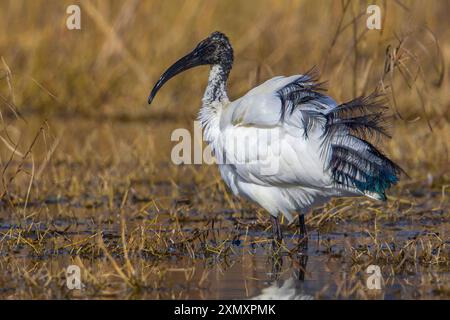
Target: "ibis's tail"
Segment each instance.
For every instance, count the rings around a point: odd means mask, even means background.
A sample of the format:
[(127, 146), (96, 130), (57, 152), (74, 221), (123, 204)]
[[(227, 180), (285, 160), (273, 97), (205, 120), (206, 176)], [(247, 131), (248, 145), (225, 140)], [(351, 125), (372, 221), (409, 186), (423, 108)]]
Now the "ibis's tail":
[(385, 129), (386, 122), (384, 100), (379, 94), (375, 93), (367, 97), (361, 97), (333, 108), (326, 116), (327, 120), (325, 134), (325, 139), (331, 152), (329, 167), (333, 180), (338, 188), (353, 190), (356, 189), (369, 197), (379, 200), (386, 200), (385, 191), (391, 186), (397, 183), (402, 169), (366, 140), (374, 136), (389, 136)]

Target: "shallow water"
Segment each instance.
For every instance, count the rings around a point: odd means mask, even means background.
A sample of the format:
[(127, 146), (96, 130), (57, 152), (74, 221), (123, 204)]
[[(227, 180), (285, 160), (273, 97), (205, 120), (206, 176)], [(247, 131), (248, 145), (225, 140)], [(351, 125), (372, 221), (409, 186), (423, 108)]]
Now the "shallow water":
[[(192, 242), (191, 250), (169, 243), (160, 255), (142, 250), (130, 250), (128, 258), (142, 280), (136, 288), (129, 288), (100, 250), (78, 251), (77, 242), (88, 243), (95, 238), (101, 226), (102, 238), (110, 253), (122, 270), (126, 270), (123, 252), (114, 250), (121, 245), (121, 232), (117, 216), (100, 222), (95, 216), (96, 209), (77, 208), (88, 215), (92, 211), (92, 218), (58, 217), (45, 222), (37, 223), (30, 219), (14, 224), (0, 219), (1, 247), (0, 262), (4, 267), (0, 273), (0, 298), (23, 297), (56, 298), (101, 298), (164, 299), (337, 299), (449, 299), (449, 275), (448, 262), (433, 263), (433, 257), (428, 257), (429, 262), (422, 262), (420, 256), (428, 251), (442, 259), (448, 256), (448, 251), (438, 252), (436, 248), (447, 250), (449, 241), (429, 250), (423, 248), (432, 245), (438, 235), (429, 233), (426, 229), (431, 225), (446, 236), (446, 223), (437, 226), (438, 221), (431, 216), (418, 223), (406, 218), (380, 224), (376, 240), (369, 234), (374, 228), (373, 222), (359, 222), (343, 221), (324, 228), (310, 230), (307, 247), (298, 244), (299, 240), (294, 228), (284, 226), (284, 244), (281, 248), (271, 243), (268, 226), (254, 224), (255, 216), (250, 213), (236, 217), (238, 213), (231, 210), (222, 213), (211, 223), (207, 214), (193, 213), (179, 224), (179, 234), (189, 235), (202, 234)], [(153, 236), (169, 239), (174, 228), (173, 217), (168, 213), (160, 212), (128, 219), (125, 223), (129, 231), (133, 229), (158, 216), (158, 223), (153, 224), (138, 236), (154, 240)], [(80, 265), (81, 260), (83, 267), (81, 279), (85, 287), (81, 290), (68, 290), (64, 272), (70, 264)], [(367, 265), (379, 265), (381, 273), (381, 289), (368, 289)], [(377, 253), (382, 256), (392, 252), (391, 259), (380, 258), (357, 260), (355, 252), (375, 251), (378, 242), (382, 250)], [(407, 252), (408, 242), (417, 248), (407, 253), (405, 260), (397, 257), (403, 250)], [(102, 283), (100, 286), (86, 276), (85, 269)], [(11, 265), (21, 266), (13, 280)], [(28, 240), (25, 244), (17, 239), (17, 234)], [(34, 247), (28, 246), (27, 242), (34, 243)], [(58, 204), (63, 207), (71, 204)]]

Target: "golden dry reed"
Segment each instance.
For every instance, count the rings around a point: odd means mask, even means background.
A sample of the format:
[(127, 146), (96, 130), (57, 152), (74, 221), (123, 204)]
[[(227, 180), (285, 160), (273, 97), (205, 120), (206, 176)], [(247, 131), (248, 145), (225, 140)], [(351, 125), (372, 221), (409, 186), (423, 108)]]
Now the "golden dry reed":
[[(449, 282), (450, 102), (449, 78), (450, 52), (450, 2), (417, 0), (373, 1), (233, 1), (105, 1), (45, 1), (13, 0), (0, 2), (0, 166), (3, 174), (0, 186), (0, 298), (145, 298), (236, 298), (225, 294), (227, 271), (243, 264), (233, 274), (242, 274), (242, 297), (250, 297), (263, 288), (260, 272), (267, 266), (263, 257), (271, 254), (250, 249), (266, 243), (267, 215), (259, 208), (230, 196), (214, 166), (174, 166), (170, 160), (172, 130), (182, 127), (191, 131), (206, 81), (208, 67), (198, 68), (182, 74), (164, 87), (150, 108), (146, 103), (150, 88), (167, 67), (215, 29), (227, 33), (234, 47), (235, 63), (229, 82), (230, 98), (235, 99), (271, 76), (304, 73), (316, 64), (328, 86), (328, 93), (340, 103), (379, 88), (388, 96), (392, 117), (392, 140), (378, 142), (382, 149), (406, 171), (400, 183), (389, 191), (387, 204), (359, 199), (333, 201), (306, 218), (310, 231), (322, 234), (317, 241), (318, 257), (311, 257), (305, 273), (319, 267), (327, 284), (316, 291), (315, 298), (384, 298), (384, 293), (375, 295), (365, 289), (364, 270), (371, 262), (383, 266), (386, 287), (399, 285), (402, 298), (449, 298)], [(72, 263), (82, 268), (84, 291), (69, 291), (65, 286), (65, 268)], [(366, 24), (368, 4), (379, 4), (382, 14), (382, 30), (368, 30)], [(81, 30), (66, 29), (67, 7), (73, 3), (81, 7)], [(295, 241), (286, 240), (284, 260), (295, 255)], [(299, 265), (293, 257), (282, 265), (283, 274)], [(341, 239), (329, 235), (335, 232), (350, 235)], [(347, 270), (346, 278), (335, 270)], [(243, 247), (232, 245), (239, 238)], [(295, 229), (284, 225), (293, 235)], [(413, 281), (402, 276), (414, 275)]]

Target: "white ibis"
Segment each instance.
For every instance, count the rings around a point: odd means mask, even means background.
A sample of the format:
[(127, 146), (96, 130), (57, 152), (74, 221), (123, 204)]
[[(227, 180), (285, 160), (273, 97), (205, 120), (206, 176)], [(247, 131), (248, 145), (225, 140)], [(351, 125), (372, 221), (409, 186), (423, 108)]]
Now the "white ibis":
[(305, 236), (304, 214), (314, 207), (322, 204), (334, 197), (364, 196), (378, 200), (386, 200), (385, 190), (396, 183), (402, 170), (366, 140), (375, 135), (388, 136), (385, 130), (385, 111), (384, 100), (377, 92), (365, 97), (359, 97), (347, 103), (339, 104), (325, 94), (322, 84), (317, 82), (314, 70), (301, 75), (275, 77), (254, 88), (242, 97), (231, 102), (227, 94), (227, 81), (233, 62), (233, 48), (224, 33), (214, 32), (196, 46), (194, 50), (180, 59), (164, 72), (154, 87), (148, 99), (149, 104), (166, 81), (185, 70), (202, 65), (211, 65), (209, 77), (198, 118), (202, 123), (204, 139), (210, 144), (216, 158), (221, 160), (218, 165), (222, 178), (235, 195), (247, 198), (257, 203), (271, 214), (273, 238), (281, 242), (282, 235), (278, 217), (281, 212), (291, 223), (294, 219), (292, 213), (298, 213), (300, 235)]

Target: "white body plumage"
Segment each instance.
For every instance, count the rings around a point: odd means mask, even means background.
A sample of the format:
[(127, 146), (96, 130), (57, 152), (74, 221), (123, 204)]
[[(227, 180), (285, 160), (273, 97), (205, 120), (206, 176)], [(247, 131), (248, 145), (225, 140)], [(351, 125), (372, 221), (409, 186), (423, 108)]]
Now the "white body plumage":
[[(330, 158), (329, 154), (322, 152), (323, 130), (320, 126), (315, 126), (306, 139), (303, 132), (301, 111), (293, 112), (284, 122), (280, 118), (282, 103), (276, 92), (283, 87), (302, 77), (302, 75), (287, 77), (275, 77), (254, 88), (241, 98), (231, 102), (227, 98), (225, 90), (221, 92), (221, 99), (210, 100), (211, 87), (215, 85), (220, 66), (212, 66), (208, 83), (199, 117), (204, 129), (204, 139), (209, 142), (219, 163), (219, 168), (222, 178), (235, 195), (247, 198), (257, 203), (274, 216), (282, 212), (289, 221), (293, 220), (292, 212), (302, 212), (314, 206), (322, 204), (334, 196), (361, 194), (356, 191), (352, 192), (334, 188), (332, 177), (326, 165)], [(327, 98), (322, 101), (324, 109), (334, 108), (336, 104), (332, 99)]]

